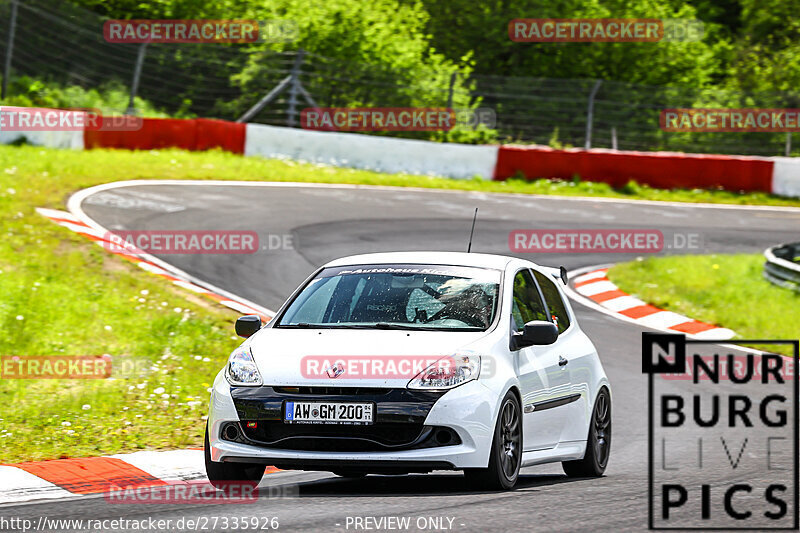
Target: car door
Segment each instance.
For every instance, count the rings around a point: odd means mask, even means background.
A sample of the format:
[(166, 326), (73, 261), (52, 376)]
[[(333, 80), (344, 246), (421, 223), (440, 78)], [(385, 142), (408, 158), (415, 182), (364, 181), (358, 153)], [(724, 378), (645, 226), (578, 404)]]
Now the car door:
[[(523, 450), (527, 451), (551, 448), (558, 444), (565, 423), (564, 410), (558, 400), (569, 394), (570, 388), (569, 372), (559, 360), (560, 349), (557, 342), (550, 346), (530, 346), (514, 352), (514, 358), (520, 382), (523, 411)], [(527, 322), (534, 320), (550, 320), (542, 295), (530, 269), (521, 269), (515, 275), (514, 280), (512, 304), (511, 331), (520, 331)]]
[(591, 359), (591, 352), (580, 329), (575, 324), (564, 295), (551, 276), (534, 269), (534, 276), (541, 291), (551, 320), (556, 323), (559, 331), (559, 338), (552, 347), (568, 375), (570, 386), (569, 392), (564, 392), (562, 411), (564, 422), (560, 439), (561, 442), (572, 442), (586, 439), (588, 419), (591, 407), (588, 403), (592, 372)]

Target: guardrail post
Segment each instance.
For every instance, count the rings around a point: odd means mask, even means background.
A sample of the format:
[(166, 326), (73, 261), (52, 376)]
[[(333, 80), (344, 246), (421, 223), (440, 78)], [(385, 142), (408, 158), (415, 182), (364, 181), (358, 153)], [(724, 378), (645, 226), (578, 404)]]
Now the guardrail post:
[(291, 128), (295, 123), (297, 96), (299, 93), (311, 107), (315, 108), (319, 107), (310, 94), (302, 85), (299, 79), (300, 67), (305, 52), (301, 48), (296, 55), (294, 66), (289, 74), (284, 78), (270, 91), (253, 106), (235, 121), (240, 123), (247, 122), (253, 118), (269, 103), (273, 100), (285, 89), (289, 87), (290, 91), (288, 117), (287, 122)]
[(256, 115), (282, 91), (291, 81), (291, 75), (287, 76), (275, 87), (252, 107), (235, 121), (239, 123), (247, 122), (253, 118)]
[(289, 96), (287, 114), (287, 127), (295, 127), (297, 123), (296, 118), (297, 112), (296, 108), (297, 104), (297, 97), (300, 92), (300, 82), (299, 80), (300, 70), (305, 52), (304, 49), (300, 48), (297, 53), (295, 59), (290, 75), (291, 81), (289, 88)]
[(138, 90), (141, 72), (145, 55), (147, 43), (142, 43), (138, 50), (136, 63), (130, 91), (129, 102), (126, 112), (127, 115), (132, 115), (136, 113), (134, 100)]
[(601, 85), (603, 80), (597, 80), (590, 93), (588, 101), (587, 112), (587, 119), (585, 141), (585, 149), (590, 149), (591, 147), (592, 127), (594, 108), (594, 103), (595, 97)]
[(11, 0), (11, 9), (9, 25), (7, 46), (3, 73), (2, 88), (0, 91), (0, 98), (6, 98), (7, 94), (8, 81), (10, 77), (11, 65), (13, 53), (18, 5), (17, 0)]
[(455, 83), (457, 78), (457, 72), (453, 72), (450, 78), (448, 95), (447, 104), (447, 109), (452, 109), (453, 104), (454, 88)]

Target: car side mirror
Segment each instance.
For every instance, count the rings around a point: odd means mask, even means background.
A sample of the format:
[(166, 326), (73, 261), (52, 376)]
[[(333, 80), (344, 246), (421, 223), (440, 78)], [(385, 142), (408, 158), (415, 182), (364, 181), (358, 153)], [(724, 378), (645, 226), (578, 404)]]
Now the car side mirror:
[(553, 323), (548, 321), (534, 320), (525, 324), (523, 330), (512, 335), (511, 340), (511, 350), (515, 351), (525, 347), (536, 345), (549, 345), (555, 343), (559, 335), (557, 326)]
[(261, 318), (257, 315), (248, 315), (237, 318), (235, 325), (235, 330), (237, 335), (244, 338), (247, 338), (259, 331), (262, 325)]

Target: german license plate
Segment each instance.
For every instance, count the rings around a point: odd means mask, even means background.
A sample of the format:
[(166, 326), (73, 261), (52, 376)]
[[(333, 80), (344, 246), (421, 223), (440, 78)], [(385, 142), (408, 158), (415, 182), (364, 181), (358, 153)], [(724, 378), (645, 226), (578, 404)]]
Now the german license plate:
[(285, 423), (308, 424), (334, 424), (367, 425), (373, 423), (374, 413), (374, 404), (370, 403), (289, 401), (285, 402), (284, 419)]

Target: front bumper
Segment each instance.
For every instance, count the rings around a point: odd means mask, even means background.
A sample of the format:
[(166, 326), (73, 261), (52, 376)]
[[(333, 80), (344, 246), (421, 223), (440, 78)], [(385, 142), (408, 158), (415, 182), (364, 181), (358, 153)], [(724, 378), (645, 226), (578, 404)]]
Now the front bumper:
[[(431, 408), (444, 393), (391, 388), (335, 387), (268, 387), (231, 387), (231, 395), (241, 422), (229, 422), (223, 425), (220, 432), (222, 440), (268, 448), (308, 451), (392, 451), (460, 444), (458, 434), (449, 428), (425, 426), (424, 421)], [(283, 419), (286, 402), (301, 400), (308, 401), (360, 402), (374, 405), (375, 412), (374, 423), (367, 425), (286, 424)]]
[[(212, 460), (271, 464), (280, 468), (316, 470), (356, 469), (378, 472), (400, 471), (404, 472), (486, 467), (492, 440), (497, 400), (489, 390), (476, 380), (446, 392), (413, 391), (404, 389), (304, 391), (316, 394), (300, 394), (270, 387), (230, 387), (225, 379), (218, 377), (213, 388), (209, 418), (209, 438)], [(286, 399), (345, 401), (374, 401), (376, 408), (375, 424), (371, 426), (313, 426), (284, 424), (282, 405)], [(450, 431), (456, 438), (448, 443), (435, 442), (438, 430)], [(234, 423), (240, 431), (238, 438), (223, 437), (222, 430)], [(247, 429), (247, 421), (257, 422), (258, 429)]]

